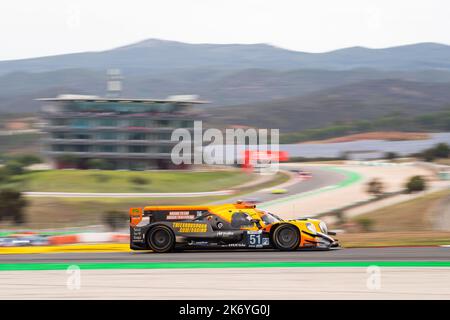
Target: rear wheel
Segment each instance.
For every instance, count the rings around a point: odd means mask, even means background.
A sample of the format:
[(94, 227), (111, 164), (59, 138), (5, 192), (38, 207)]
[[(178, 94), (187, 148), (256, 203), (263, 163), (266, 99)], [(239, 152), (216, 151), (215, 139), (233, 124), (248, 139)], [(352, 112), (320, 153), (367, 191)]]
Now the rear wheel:
[(282, 224), (273, 231), (272, 237), (272, 241), (275, 247), (276, 248), (283, 251), (292, 251), (297, 249), (299, 245), (300, 241), (300, 237), (298, 229), (295, 226), (287, 224)]
[(149, 246), (154, 252), (163, 253), (171, 251), (174, 247), (175, 243), (175, 237), (172, 231), (169, 227), (161, 225), (162, 226), (156, 226), (151, 229), (148, 233), (147, 240)]

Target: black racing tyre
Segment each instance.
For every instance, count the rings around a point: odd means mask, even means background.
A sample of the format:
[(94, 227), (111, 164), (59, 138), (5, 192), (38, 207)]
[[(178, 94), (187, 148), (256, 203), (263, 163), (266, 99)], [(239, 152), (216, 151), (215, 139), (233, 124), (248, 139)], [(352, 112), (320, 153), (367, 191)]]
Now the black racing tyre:
[(151, 229), (148, 233), (147, 238), (147, 242), (151, 250), (158, 253), (164, 253), (172, 251), (175, 245), (175, 238), (174, 234), (170, 228), (161, 224), (160, 226), (156, 226)]
[(299, 245), (300, 241), (300, 234), (297, 227), (287, 224), (282, 224), (276, 228), (272, 234), (272, 242), (276, 249), (284, 251), (293, 251), (297, 249)]

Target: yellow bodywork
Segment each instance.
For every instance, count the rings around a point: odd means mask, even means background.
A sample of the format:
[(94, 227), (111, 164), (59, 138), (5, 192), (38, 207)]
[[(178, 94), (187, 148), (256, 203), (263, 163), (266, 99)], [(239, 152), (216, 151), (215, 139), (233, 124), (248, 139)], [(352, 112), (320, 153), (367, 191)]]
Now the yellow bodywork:
[(300, 239), (299, 247), (314, 247), (319, 240), (317, 234), (308, 229), (307, 225), (310, 224), (314, 225), (315, 231), (326, 234), (327, 230), (321, 230), (321, 225), (320, 227), (321, 220), (308, 218), (295, 220), (285, 220), (267, 225), (262, 218), (266, 213), (264, 210), (257, 209), (255, 205), (238, 202), (239, 203), (216, 205), (194, 206), (149, 206), (144, 208), (144, 211), (175, 210), (173, 211), (194, 210), (206, 210), (213, 214), (218, 216), (227, 222), (231, 222), (232, 215), (237, 212), (242, 212), (248, 214), (253, 219), (259, 221), (259, 227), (256, 223), (251, 227), (242, 227), (241, 230), (263, 230), (268, 232), (277, 225), (283, 223), (287, 223), (297, 227), (301, 236)]

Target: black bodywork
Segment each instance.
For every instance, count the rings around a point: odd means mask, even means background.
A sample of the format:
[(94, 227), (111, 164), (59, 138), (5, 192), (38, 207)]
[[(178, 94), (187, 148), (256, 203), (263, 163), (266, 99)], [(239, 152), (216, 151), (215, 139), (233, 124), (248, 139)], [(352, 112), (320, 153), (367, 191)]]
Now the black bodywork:
[(159, 225), (164, 225), (170, 228), (174, 233), (176, 240), (176, 247), (183, 248), (272, 248), (269, 233), (262, 230), (252, 231), (239, 229), (246, 226), (253, 226), (255, 222), (248, 219), (245, 213), (237, 212), (233, 214), (231, 223), (227, 222), (216, 215), (212, 214), (205, 210), (193, 210), (179, 211), (163, 210), (161, 211), (144, 211), (142, 221), (136, 226), (130, 226), (130, 248), (134, 250), (148, 250), (149, 246), (147, 242), (147, 233), (150, 228)]

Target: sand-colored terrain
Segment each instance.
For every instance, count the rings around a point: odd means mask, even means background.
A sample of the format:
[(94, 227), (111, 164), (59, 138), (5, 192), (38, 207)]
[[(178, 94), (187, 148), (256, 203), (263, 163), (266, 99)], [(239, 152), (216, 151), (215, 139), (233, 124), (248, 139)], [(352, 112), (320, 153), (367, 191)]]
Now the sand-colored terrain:
[[(402, 190), (407, 179), (412, 176), (419, 175), (430, 177), (430, 172), (424, 168), (413, 165), (406, 164), (387, 166), (372, 166), (353, 164), (333, 166), (343, 170), (354, 172), (360, 175), (360, 179), (356, 182), (347, 186), (336, 188), (325, 189), (307, 196), (298, 195), (298, 199), (294, 196), (283, 202), (281, 201), (265, 208), (284, 218), (290, 219), (307, 216), (312, 216), (351, 204), (359, 201), (368, 200), (372, 196), (366, 192), (366, 185), (368, 181), (374, 178), (378, 178), (383, 182), (386, 192), (393, 192)], [(310, 163), (310, 165), (301, 165), (306, 171), (309, 166), (318, 166)], [(319, 166), (326, 168), (323, 164)]]

